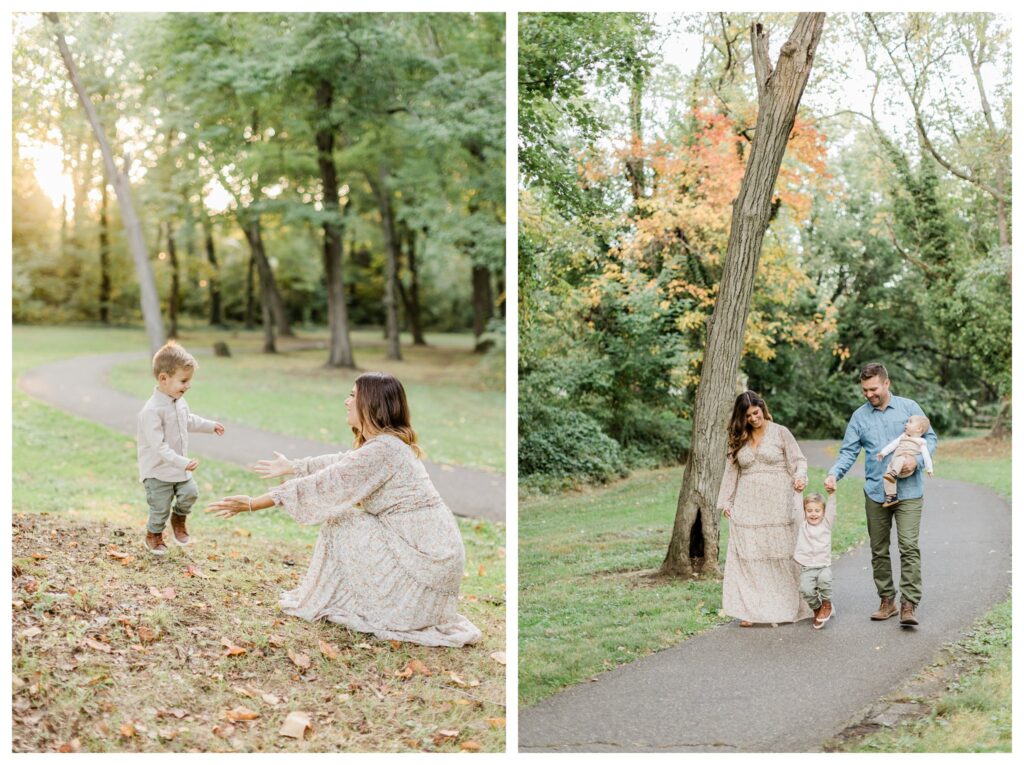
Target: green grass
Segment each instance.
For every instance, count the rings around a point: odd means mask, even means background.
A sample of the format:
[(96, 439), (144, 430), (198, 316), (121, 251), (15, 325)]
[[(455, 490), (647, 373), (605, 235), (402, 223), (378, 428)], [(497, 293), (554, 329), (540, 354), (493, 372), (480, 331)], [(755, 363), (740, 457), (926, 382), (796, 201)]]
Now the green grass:
[(922, 718), (906, 724), (845, 742), (841, 750), (855, 752), (1012, 752), (1012, 616), (1011, 601), (1007, 600), (984, 617), (964, 640), (958, 642), (953, 651), (970, 655), (975, 663), (973, 670), (961, 675), (949, 692), (931, 702), (931, 712)]
[[(227, 341), (233, 352), (231, 359), (203, 355), (188, 398), (192, 409), (208, 418), (232, 420), (280, 433), (317, 440), (333, 447), (351, 444), (351, 433), (345, 422), (343, 402), (359, 372), (326, 368), (326, 350), (288, 350), (296, 341), (281, 341), (278, 355), (262, 355), (260, 333), (204, 330), (183, 331), (178, 341), (191, 350), (209, 348), (218, 340)], [(352, 335), (360, 371), (385, 371), (400, 377), (409, 397), (414, 426), (429, 460), (497, 471), (504, 470), (504, 410), (503, 373), (494, 367), (494, 358), (473, 353), (471, 335), (427, 335), (428, 347), (403, 346), (403, 362), (387, 361), (383, 341), (377, 332), (357, 331)], [(36, 364), (72, 355), (146, 349), (145, 336), (140, 330), (87, 327), (20, 327), (14, 327), (15, 375)], [(109, 380), (115, 388), (145, 399), (155, 383), (145, 362), (122, 364), (113, 369)], [(303, 332), (299, 342), (326, 341), (323, 331)]]
[[(459, 519), (468, 557), (459, 610), (483, 630), (485, 641), (467, 649), (434, 649), (380, 641), (333, 625), (286, 618), (276, 608), (278, 592), (292, 587), (306, 565), (317, 529), (298, 525), (278, 508), (224, 521), (197, 511), (189, 525), (197, 545), (187, 554), (175, 548), (164, 562), (147, 557), (140, 546), (147, 514), (144, 493), (137, 479), (134, 440), (34, 401), (15, 387), (13, 393), (13, 510), (15, 517), (14, 747), (19, 751), (53, 751), (62, 747), (87, 751), (436, 751), (457, 751), (469, 741), (486, 751), (504, 751), (504, 666), (490, 655), (505, 649), (504, 527), (496, 523)], [(137, 330), (15, 330), (15, 375), (36, 364), (79, 353), (124, 350), (143, 337)], [(241, 468), (207, 459), (196, 473), (201, 505), (230, 493), (257, 493), (266, 484)], [(276, 735), (287, 711), (312, 712), (315, 732), (301, 742)], [(228, 725), (223, 712), (242, 704), (261, 713), (257, 721)], [(312, 671), (303, 679), (287, 657), (287, 649), (312, 655)], [(412, 659), (421, 661), (433, 674), (402, 679), (397, 673)], [(228, 658), (223, 655), (222, 636), (248, 649), (244, 657)], [(129, 628), (147, 627), (159, 637), (149, 646), (132, 637)], [(252, 686), (281, 699), (278, 704), (240, 694)], [(318, 640), (330, 642), (340, 654), (333, 660), (321, 655)], [(132, 556), (125, 566), (109, 555), (109, 545)], [(110, 653), (88, 648), (86, 638), (107, 642)], [(173, 587), (178, 595), (168, 602), (151, 593)], [(187, 576), (188, 563), (198, 566), (208, 578)], [(282, 636), (282, 646), (267, 645), (271, 633)], [(188, 712), (182, 719), (162, 712), (180, 708)], [(459, 730), (456, 736), (440, 735), (438, 730)]]
[[(729, 618), (720, 615), (721, 582), (702, 580), (686, 582), (650, 578), (642, 575), (659, 567), (667, 549), (682, 472), (681, 467), (637, 472), (627, 479), (604, 487), (544, 496), (521, 497), (519, 512), (519, 659), (520, 703), (531, 704), (577, 682), (671, 645)], [(1009, 446), (981, 446), (977, 441), (945, 439), (936, 458), (937, 475), (980, 483), (1009, 496), (1010, 470)], [(833, 552), (838, 555), (866, 540), (862, 483), (854, 479), (838, 483), (838, 516), (833, 532)], [(821, 491), (824, 470), (809, 470), (809, 489)], [(728, 543), (728, 521), (723, 519), (720, 541), (722, 563)]]

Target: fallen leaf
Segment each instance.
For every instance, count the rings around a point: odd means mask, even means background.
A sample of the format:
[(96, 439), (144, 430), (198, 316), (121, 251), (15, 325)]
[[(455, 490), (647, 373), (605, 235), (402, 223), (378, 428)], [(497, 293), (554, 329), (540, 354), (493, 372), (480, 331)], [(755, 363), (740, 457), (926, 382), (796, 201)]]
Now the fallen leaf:
[(303, 739), (307, 731), (312, 729), (310, 718), (308, 714), (301, 712), (290, 712), (287, 716), (279, 732), (279, 736), (287, 736), (296, 739)]
[(106, 653), (111, 653), (111, 646), (105, 643), (89, 638), (84, 639), (85, 644), (94, 649)]
[(319, 647), (324, 656), (331, 660), (338, 658), (339, 654), (338, 649), (331, 644), (319, 639)]
[(461, 731), (457, 729), (440, 729), (432, 736), (433, 742), (437, 745), (449, 739), (454, 739), (458, 737)]
[(261, 697), (263, 701), (275, 707), (280, 701), (278, 697), (272, 694), (268, 693), (261, 693)]
[(136, 729), (132, 723), (128, 722), (121, 725), (119, 730), (122, 737), (129, 738), (133, 737), (136, 733)]
[(301, 669), (309, 669), (311, 666), (311, 660), (308, 655), (301, 653), (296, 653), (288, 649), (288, 655), (292, 662)]
[(224, 726), (217, 725), (212, 728), (211, 731), (214, 735), (224, 739), (229, 738), (234, 733), (235, 729), (234, 725), (229, 724)]
[(43, 632), (40, 627), (34, 626), (26, 629), (19, 633), (19, 636), (23, 638), (29, 638), (37, 636)]
[(281, 636), (274, 634), (270, 634), (267, 640), (269, 645), (276, 647), (283, 647), (285, 644), (285, 638)]
[(472, 740), (466, 740), (460, 744), (460, 749), (464, 751), (479, 751), (481, 747), (478, 743)]
[(246, 538), (251, 537), (251, 531), (243, 528), (236, 527), (233, 533), (237, 536), (244, 537)]
[(232, 643), (227, 637), (222, 638), (222, 643), (225, 648), (225, 656), (234, 656), (243, 655), (248, 652), (246, 649)]
[(502, 717), (495, 717), (493, 718), (485, 718), (485, 720), (490, 727), (495, 728), (504, 728), (506, 725), (506, 718)]
[(119, 550), (117, 547), (112, 545), (108, 550), (108, 555), (114, 559), (121, 560), (132, 557), (130, 554)]
[(225, 711), (223, 716), (231, 722), (248, 721), (259, 718), (259, 713), (243, 706), (239, 706), (233, 709)]
[(397, 650), (401, 648), (402, 647), (402, 643), (400, 641), (396, 640), (390, 640), (388, 641), (392, 648)]
[(478, 576), (481, 577), (485, 576), (485, 568), (483, 564), (480, 564), (478, 570)]
[(417, 674), (425, 676), (431, 676), (432, 672), (418, 659), (412, 659), (407, 663), (403, 669), (395, 672), (395, 676), (401, 679), (408, 679)]
[(491, 658), (500, 664), (505, 665), (506, 663), (506, 654), (502, 651), (497, 652), (490, 653), (490, 658)]
[(138, 639), (143, 643), (147, 643), (152, 642), (155, 638), (155, 634), (153, 630), (145, 626), (139, 626), (137, 630)]
[(176, 593), (173, 587), (168, 587), (161, 591), (160, 590), (159, 596), (163, 599), (170, 600), (176, 598)]
[(172, 709), (164, 709), (158, 710), (157, 714), (160, 716), (172, 716), (178, 719), (184, 718), (188, 713), (183, 709), (176, 708)]
[(33, 559), (40, 560), (45, 560), (49, 557), (45, 554), (37, 552), (33, 552), (31, 556)]
[(211, 578), (196, 566), (191, 564), (186, 568), (186, 576), (191, 577), (196, 577), (204, 579), (208, 579)]

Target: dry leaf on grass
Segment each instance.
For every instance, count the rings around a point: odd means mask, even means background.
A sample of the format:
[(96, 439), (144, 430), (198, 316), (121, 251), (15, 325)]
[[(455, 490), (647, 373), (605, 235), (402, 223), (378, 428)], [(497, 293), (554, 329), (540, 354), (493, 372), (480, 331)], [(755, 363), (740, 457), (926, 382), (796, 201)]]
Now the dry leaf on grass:
[(403, 669), (395, 672), (395, 677), (402, 679), (408, 679), (417, 674), (425, 676), (431, 676), (432, 672), (418, 659), (412, 659), (407, 663)]
[(439, 729), (431, 738), (435, 746), (440, 746), (449, 741), (456, 739), (460, 735), (460, 730), (456, 729)]
[(228, 638), (224, 637), (222, 639), (222, 644), (225, 648), (224, 656), (236, 656), (243, 655), (248, 652), (246, 649), (234, 644)]
[(45, 560), (49, 557), (45, 554), (37, 552), (33, 552), (31, 555), (32, 558), (36, 560)]
[(283, 647), (285, 644), (285, 638), (279, 635), (274, 634), (270, 634), (267, 640), (268, 644), (274, 647)]
[(472, 740), (468, 740), (461, 743), (460, 749), (464, 751), (480, 751), (481, 747), (478, 743)]
[(43, 631), (38, 626), (34, 626), (26, 629), (20, 632), (19, 636), (23, 638), (29, 638), (34, 637), (40, 635)]
[(288, 655), (290, 659), (295, 665), (301, 669), (309, 669), (311, 666), (311, 660), (309, 656), (303, 653), (296, 653), (288, 649)]
[(321, 640), (318, 641), (320, 650), (324, 656), (330, 660), (338, 659), (339, 654), (338, 649), (331, 644)]
[(270, 693), (262, 692), (261, 695), (262, 700), (270, 705), (275, 706), (280, 702), (280, 698)]
[(502, 651), (497, 652), (490, 653), (490, 658), (491, 658), (500, 664), (505, 665), (506, 663), (506, 654)]
[(223, 716), (231, 722), (248, 721), (254, 720), (260, 717), (259, 713), (244, 706), (239, 706), (224, 712)]
[(108, 555), (114, 559), (121, 560), (132, 557), (129, 553), (121, 551), (117, 547), (112, 545), (108, 549)]
[(251, 537), (251, 531), (243, 528), (236, 527), (233, 533), (237, 536), (244, 537), (246, 538)]
[(490, 727), (495, 728), (504, 728), (506, 725), (506, 718), (502, 717), (495, 717), (493, 718), (486, 718), (485, 720)]
[(474, 679), (466, 680), (456, 673), (450, 671), (449, 676), (450, 680), (457, 685), (464, 687), (476, 687), (480, 685), (479, 680)]
[(224, 739), (229, 738), (235, 732), (235, 725), (228, 724), (223, 726), (219, 725), (214, 726), (211, 731), (214, 735)]
[(84, 639), (85, 644), (94, 649), (106, 653), (111, 653), (111, 646), (105, 643), (89, 638)]
[(132, 723), (128, 722), (121, 725), (119, 730), (122, 737), (129, 738), (133, 737), (136, 733), (136, 729)]
[(279, 732), (279, 736), (285, 736), (297, 739), (303, 739), (307, 731), (311, 731), (312, 727), (309, 715), (302, 712), (290, 712), (287, 716)]
[(153, 630), (145, 626), (138, 626), (137, 633), (139, 640), (143, 643), (148, 643), (154, 641), (156, 636)]
[(185, 572), (186, 577), (196, 577), (204, 579), (208, 579), (211, 578), (196, 566), (191, 564), (187, 566), (186, 573)]

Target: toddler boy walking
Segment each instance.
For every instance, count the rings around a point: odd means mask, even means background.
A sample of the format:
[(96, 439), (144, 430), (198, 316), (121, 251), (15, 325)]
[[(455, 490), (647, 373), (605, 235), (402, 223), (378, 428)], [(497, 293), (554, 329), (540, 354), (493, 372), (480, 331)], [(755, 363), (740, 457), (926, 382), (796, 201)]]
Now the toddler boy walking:
[(190, 473), (198, 467), (198, 461), (188, 457), (188, 432), (224, 434), (224, 426), (220, 423), (191, 414), (184, 398), (198, 365), (193, 356), (171, 340), (154, 355), (152, 367), (157, 382), (153, 394), (138, 414), (137, 446), (140, 478), (146, 490), (149, 513), (145, 543), (150, 553), (159, 556), (166, 555), (167, 548), (163, 540), (163, 533), (170, 515), (173, 541), (180, 546), (190, 544), (191, 540), (186, 529), (186, 519), (198, 497), (198, 489)]
[(832, 602), (831, 532), (836, 515), (836, 498), (832, 489), (827, 501), (818, 493), (814, 492), (803, 497), (803, 518), (799, 523), (794, 558), (801, 568), (800, 579), (800, 592), (814, 613), (814, 629), (821, 629), (835, 612)]

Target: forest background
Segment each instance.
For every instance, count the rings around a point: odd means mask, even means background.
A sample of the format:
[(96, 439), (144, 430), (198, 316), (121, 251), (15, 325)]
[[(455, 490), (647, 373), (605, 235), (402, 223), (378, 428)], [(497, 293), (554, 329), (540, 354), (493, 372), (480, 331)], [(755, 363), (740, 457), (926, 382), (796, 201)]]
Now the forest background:
[[(524, 14), (520, 16), (519, 461), (522, 484), (529, 492), (608, 480), (635, 468), (679, 463), (689, 449), (689, 428), (709, 318), (714, 305), (734, 198), (745, 166), (758, 106), (746, 17), (721, 13), (684, 16), (629, 14)], [(869, 360), (887, 363), (896, 393), (916, 398), (941, 434), (981, 426), (1005, 436), (1010, 426), (1010, 138), (1010, 28), (1007, 19), (989, 14), (830, 14), (780, 174), (746, 333), (738, 385), (764, 394), (775, 418), (804, 438), (840, 438), (849, 415), (860, 403), (855, 371)], [(762, 20), (769, 29), (788, 29), (788, 16), (768, 13)]]
[[(215, 326), (265, 327), (265, 348), (273, 351), (275, 335), (292, 335), (296, 326), (331, 326), (330, 365), (354, 366), (349, 327), (387, 326), (389, 357), (396, 358), (400, 327), (422, 346), (425, 331), (473, 331), (479, 350), (502, 355), (504, 331), (504, 14), (88, 14), (63, 14), (61, 21), (84, 85), (111, 141), (118, 168), (131, 182), (168, 332), (173, 337), (184, 318)], [(102, 325), (139, 323), (140, 293), (117, 203), (107, 184), (101, 153), (53, 44), (54, 29), (39, 13), (14, 16), (13, 61), (13, 318), (16, 323), (98, 322)]]

